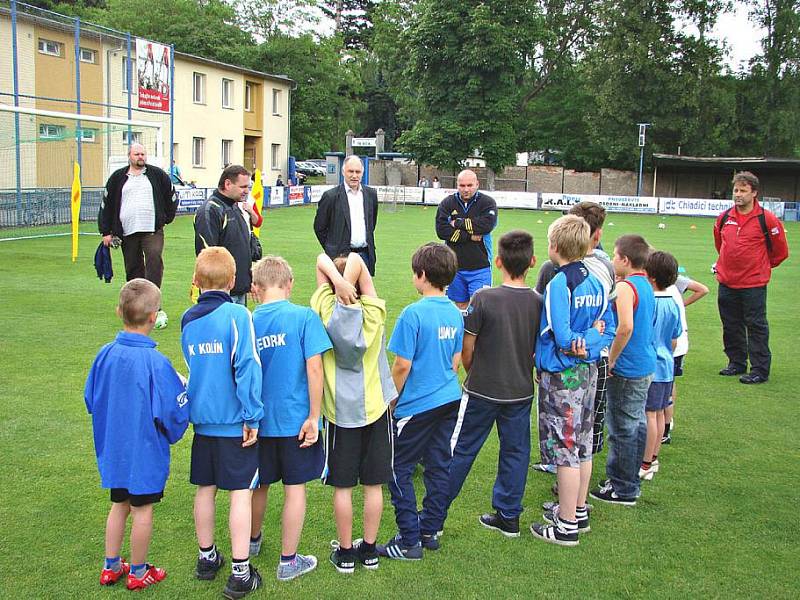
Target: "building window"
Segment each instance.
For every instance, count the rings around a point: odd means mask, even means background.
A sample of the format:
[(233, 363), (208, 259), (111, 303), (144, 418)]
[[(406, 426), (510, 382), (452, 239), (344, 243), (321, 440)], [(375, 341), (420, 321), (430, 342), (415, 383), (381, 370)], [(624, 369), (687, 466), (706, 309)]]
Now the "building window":
[(251, 83), (247, 82), (245, 84), (244, 111), (248, 112), (252, 112), (252, 97), (253, 87)]
[(60, 125), (48, 124), (39, 124), (39, 139), (63, 139), (64, 135), (64, 127)]
[(205, 104), (205, 84), (206, 76), (203, 74), (195, 72), (193, 75), (193, 102), (199, 104)]
[(95, 64), (97, 55), (96, 51), (91, 49), (85, 48), (80, 48), (79, 54), (80, 58), (80, 61), (86, 63)]
[(76, 138), (79, 138), (82, 142), (93, 143), (97, 140), (96, 139), (97, 129), (80, 128), (76, 133)]
[(222, 78), (222, 108), (233, 108), (233, 80)]
[(272, 111), (273, 115), (280, 115), (281, 97), (281, 90), (273, 89), (272, 100)]
[(280, 161), (280, 144), (271, 144), (271, 169), (281, 170)]
[(60, 43), (42, 38), (39, 38), (38, 43), (38, 52), (52, 56), (61, 57), (62, 55), (62, 45)]
[(231, 157), (232, 153), (233, 140), (229, 140), (223, 139), (222, 142), (221, 152), (222, 160), (222, 167), (224, 168), (232, 163)]
[(204, 154), (205, 138), (193, 137), (192, 150), (192, 165), (195, 167), (204, 167)]
[(142, 131), (130, 131), (130, 140), (129, 142), (128, 130), (123, 130), (122, 134), (122, 138), (123, 144), (130, 145), (136, 143), (141, 144), (142, 135)]
[[(129, 92), (128, 82), (129, 84), (129, 72), (131, 75), (131, 82), (132, 80), (132, 72), (129, 67), (130, 62), (126, 56), (122, 56), (122, 67), (121, 71), (122, 77), (122, 92)], [(136, 87), (134, 84), (132, 93), (136, 94)]]

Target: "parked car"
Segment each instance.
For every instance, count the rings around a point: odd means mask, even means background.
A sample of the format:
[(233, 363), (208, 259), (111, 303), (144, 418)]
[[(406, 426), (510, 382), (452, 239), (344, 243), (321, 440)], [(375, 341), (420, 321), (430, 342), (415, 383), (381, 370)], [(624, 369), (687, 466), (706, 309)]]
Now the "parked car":
[(326, 171), (324, 167), (309, 161), (299, 161), (295, 163), (295, 170), (298, 172), (308, 176), (324, 176)]

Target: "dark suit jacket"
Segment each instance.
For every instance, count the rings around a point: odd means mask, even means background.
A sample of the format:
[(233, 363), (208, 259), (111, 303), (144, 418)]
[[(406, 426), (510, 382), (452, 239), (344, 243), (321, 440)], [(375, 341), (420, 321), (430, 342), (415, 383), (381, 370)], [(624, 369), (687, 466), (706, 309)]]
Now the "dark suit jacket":
[[(350, 251), (351, 228), (350, 215), (345, 184), (341, 184), (324, 193), (319, 201), (314, 223), (314, 231), (325, 253), (332, 258), (346, 254)], [(374, 236), (374, 230), (377, 222), (378, 204), (377, 193), (375, 189), (362, 185), (362, 192), (364, 203), (364, 211), (366, 226), (368, 265), (370, 273), (374, 276), (376, 259)]]

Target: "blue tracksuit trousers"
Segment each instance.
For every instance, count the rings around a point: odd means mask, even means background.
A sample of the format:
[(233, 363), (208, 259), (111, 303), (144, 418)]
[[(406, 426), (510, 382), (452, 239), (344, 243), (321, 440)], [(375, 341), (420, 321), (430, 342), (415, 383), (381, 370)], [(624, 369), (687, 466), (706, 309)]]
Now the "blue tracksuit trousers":
[[(395, 420), (394, 479), (389, 485), (392, 503), (395, 509), (396, 523), (404, 545), (409, 546), (420, 542), (420, 534), (433, 534), (442, 529), (448, 503), (449, 485), (448, 475), (451, 458), (450, 444), (458, 413), (459, 402), (455, 401), (427, 411)], [(422, 510), (418, 512), (413, 480), (414, 471), (420, 462), (424, 467), (423, 478), (426, 493), (422, 503)]]
[(522, 502), (530, 460), (530, 417), (532, 400), (516, 403), (502, 403), (492, 402), (466, 394), (462, 398), (458, 420), (451, 444), (453, 454), (449, 478), (449, 506), (459, 494), (476, 457), (496, 422), (500, 445), (496, 478), (493, 490), (492, 507), (505, 518), (518, 517), (522, 511)]

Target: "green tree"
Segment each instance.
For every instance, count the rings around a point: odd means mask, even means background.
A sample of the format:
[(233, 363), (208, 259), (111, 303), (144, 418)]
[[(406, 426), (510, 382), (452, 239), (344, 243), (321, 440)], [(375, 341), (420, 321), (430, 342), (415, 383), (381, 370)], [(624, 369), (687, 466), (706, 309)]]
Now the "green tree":
[[(705, 34), (691, 35), (676, 27), (676, 16), (694, 17), (695, 5), (685, 6), (678, 1), (666, 2), (655, 0), (619, 0), (605, 6), (598, 14), (598, 39), (584, 60), (588, 84), (594, 99), (594, 109), (585, 116), (589, 143), (604, 152), (605, 158), (599, 166), (630, 168), (638, 162), (637, 123), (645, 122), (654, 124), (648, 133), (648, 156), (653, 152), (676, 153), (679, 147), (684, 154), (721, 154), (728, 150), (726, 140), (734, 123), (735, 107), (730, 90), (720, 83), (720, 50)], [(703, 13), (701, 19), (705, 32), (713, 24), (714, 14)]]
[(527, 124), (520, 117), (526, 107), (548, 86), (558, 70), (580, 53), (588, 39), (591, 12), (596, 0), (489, 0), (469, 2), (418, 0), (400, 46), (409, 59), (404, 75), (417, 96), (412, 102), (414, 126), (401, 135), (397, 143), (423, 161), (449, 168), (457, 168), (473, 150), (478, 150), (491, 168), (498, 171), (515, 162), (515, 154), (521, 138), (529, 137)]
[(105, 8), (87, 9), (82, 15), (88, 20), (117, 30), (129, 32), (136, 36), (174, 45), (176, 50), (220, 61), (257, 69), (252, 52), (256, 45), (252, 37), (238, 27), (236, 14), (233, 8), (221, 0), (161, 0), (145, 5), (125, 0), (107, 0)]
[(341, 40), (336, 37), (317, 41), (310, 35), (295, 37), (276, 35), (260, 45), (255, 54), (261, 69), (269, 72), (286, 73), (297, 82), (297, 89), (291, 93), (291, 150), (293, 155), (301, 158), (320, 157), (326, 150), (344, 150), (346, 130), (357, 127), (356, 116), (361, 109), (360, 95), (363, 89), (357, 64), (352, 60), (340, 58)]
[(345, 49), (364, 49), (369, 48), (373, 25), (373, 14), (380, 3), (378, 0), (324, 0), (315, 3), (326, 17), (333, 21), (334, 33), (343, 39)]
[(754, 0), (751, 15), (767, 32), (762, 42), (762, 53), (752, 61), (750, 74), (742, 91), (747, 98), (743, 104), (751, 107), (753, 121), (740, 123), (742, 127), (749, 127), (759, 139), (756, 143), (758, 154), (781, 157), (800, 156), (800, 0)]

